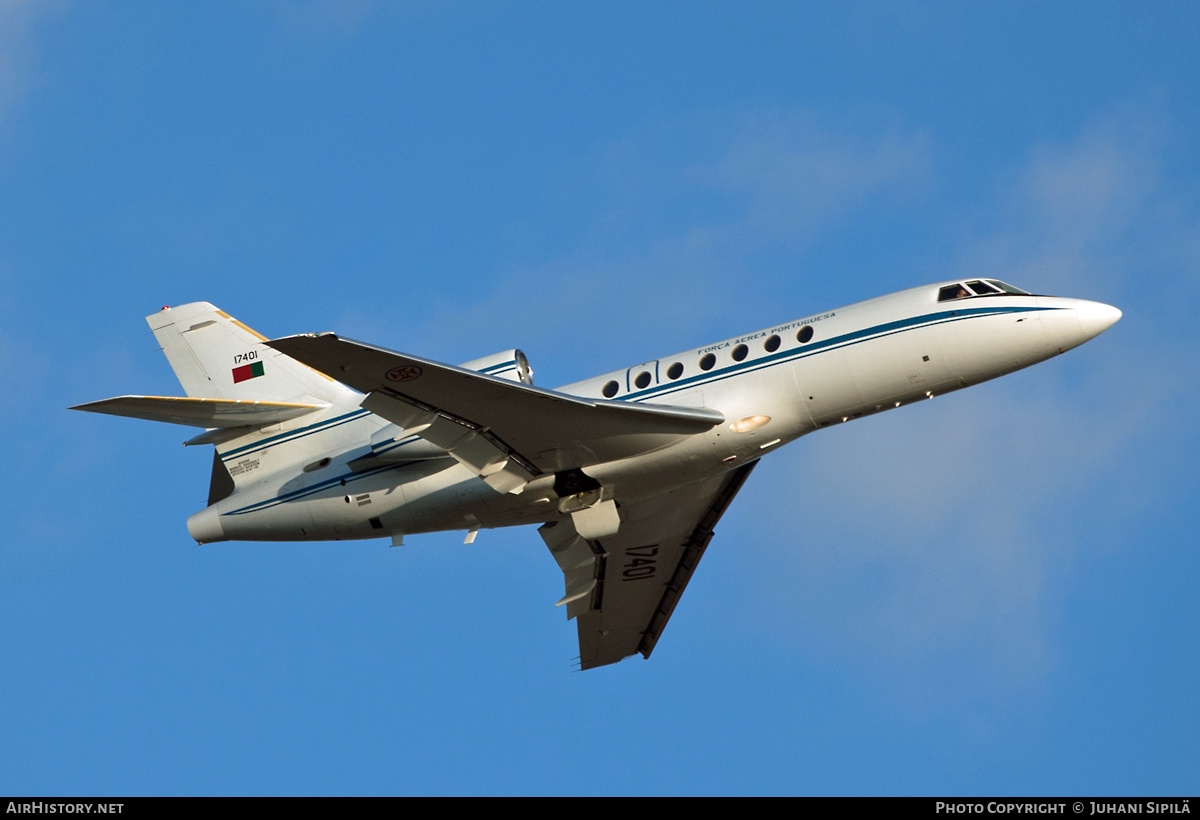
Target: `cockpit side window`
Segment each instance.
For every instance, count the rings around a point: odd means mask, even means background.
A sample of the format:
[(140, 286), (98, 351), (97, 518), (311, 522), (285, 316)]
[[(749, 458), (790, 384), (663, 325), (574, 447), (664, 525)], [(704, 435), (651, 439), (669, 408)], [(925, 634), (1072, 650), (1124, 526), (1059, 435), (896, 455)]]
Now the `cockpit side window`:
[(953, 284), (940, 288), (937, 301), (941, 302), (970, 297), (972, 295), (963, 284)]

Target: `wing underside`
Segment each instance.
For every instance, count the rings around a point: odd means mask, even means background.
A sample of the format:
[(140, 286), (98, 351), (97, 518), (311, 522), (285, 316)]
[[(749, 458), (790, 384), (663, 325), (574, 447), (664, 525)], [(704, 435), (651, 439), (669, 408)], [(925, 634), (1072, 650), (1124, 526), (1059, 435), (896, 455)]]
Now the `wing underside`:
[(620, 506), (621, 526), (615, 535), (588, 541), (577, 534), (568, 518), (542, 527), (539, 531), (564, 573), (566, 592), (560, 604), (566, 606), (568, 616), (577, 619), (581, 670), (609, 664), (639, 652), (648, 659), (713, 535), (716, 524), (752, 470), (756, 461), (726, 473), (643, 501)]

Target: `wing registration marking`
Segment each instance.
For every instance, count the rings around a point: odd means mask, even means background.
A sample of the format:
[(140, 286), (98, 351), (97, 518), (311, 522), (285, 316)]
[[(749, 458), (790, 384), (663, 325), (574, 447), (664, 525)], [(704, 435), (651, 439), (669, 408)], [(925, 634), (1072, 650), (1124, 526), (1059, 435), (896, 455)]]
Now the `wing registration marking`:
[(630, 549), (626, 551), (626, 560), (622, 567), (622, 581), (634, 581), (654, 578), (657, 570), (657, 562), (658, 546), (644, 546)]

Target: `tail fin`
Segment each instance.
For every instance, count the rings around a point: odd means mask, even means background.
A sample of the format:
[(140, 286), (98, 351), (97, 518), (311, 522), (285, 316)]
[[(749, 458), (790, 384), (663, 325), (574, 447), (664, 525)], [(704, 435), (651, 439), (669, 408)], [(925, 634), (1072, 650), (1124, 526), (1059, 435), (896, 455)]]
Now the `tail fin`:
[(311, 462), (302, 472), (322, 468), (331, 462), (331, 456), (345, 452), (358, 440), (365, 445), (382, 422), (360, 407), (363, 395), (265, 344), (267, 339), (208, 303), (201, 302), (163, 309), (146, 319), (188, 397), (123, 396), (76, 406), (72, 409), (206, 428), (205, 432), (184, 444), (215, 444), (215, 450), (208, 500), (209, 507), (232, 495), (243, 484), (286, 469), (294, 475), (300, 463)]
[[(337, 452), (336, 443), (329, 438), (349, 435), (344, 421), (370, 415), (359, 407), (363, 396), (341, 383), (264, 344), (268, 339), (209, 303), (199, 302), (161, 310), (146, 319), (189, 399), (222, 400), (191, 403), (185, 399), (143, 398), (126, 415), (136, 415), (214, 428), (186, 443), (211, 443), (216, 445), (208, 501), (210, 506), (231, 495), (243, 483), (280, 468), (290, 468), (299, 456), (291, 442), (306, 442), (297, 446)], [(105, 412), (129, 411), (128, 399), (97, 403), (96, 409)], [(281, 430), (279, 422), (301, 416)], [(230, 414), (229, 424), (222, 424), (221, 414)], [(188, 418), (164, 418), (167, 413)]]
[(193, 398), (215, 398), (231, 400), (311, 403), (324, 402), (348, 409), (357, 407), (361, 397), (340, 383), (263, 344), (268, 339), (209, 303), (197, 302), (173, 308), (166, 308), (146, 318), (149, 325), (187, 395)]

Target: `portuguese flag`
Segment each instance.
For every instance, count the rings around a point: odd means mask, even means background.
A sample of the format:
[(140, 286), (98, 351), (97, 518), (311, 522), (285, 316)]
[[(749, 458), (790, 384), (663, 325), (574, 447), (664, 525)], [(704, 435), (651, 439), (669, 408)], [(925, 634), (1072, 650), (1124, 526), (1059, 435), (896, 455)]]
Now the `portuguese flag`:
[(264, 364), (261, 362), (254, 362), (254, 363), (234, 368), (232, 371), (233, 382), (236, 384), (244, 381), (263, 376), (264, 374)]

